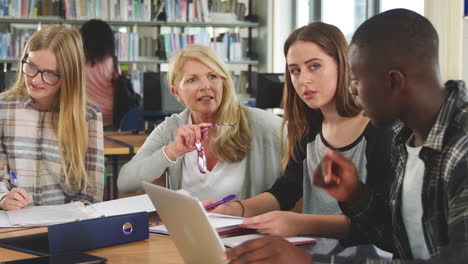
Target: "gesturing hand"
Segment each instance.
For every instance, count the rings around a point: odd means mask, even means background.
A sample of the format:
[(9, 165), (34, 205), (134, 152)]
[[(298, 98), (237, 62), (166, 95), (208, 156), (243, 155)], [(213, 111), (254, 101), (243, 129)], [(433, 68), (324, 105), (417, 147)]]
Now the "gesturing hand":
[(28, 205), (28, 203), (32, 200), (32, 196), (26, 192), (23, 188), (14, 188), (9, 192), (5, 196), (0, 203), (0, 208), (4, 210), (14, 210), (22, 208)]
[(201, 129), (212, 125), (209, 123), (202, 123), (197, 125), (186, 125), (182, 126), (177, 129), (176, 136), (173, 142), (169, 144), (166, 148), (166, 155), (173, 160), (174, 160), (188, 152), (195, 150), (195, 143), (201, 141), (203, 136), (205, 140), (208, 135), (207, 133), (201, 133)]
[(226, 250), (225, 257), (226, 260), (230, 260), (230, 264), (257, 263), (267, 263), (271, 264), (280, 263), (289, 263), (300, 264), (305, 263), (309, 264), (312, 263), (312, 256), (308, 254), (283, 238), (275, 236), (266, 236), (256, 239), (247, 241), (236, 247)]
[(314, 184), (320, 187), (337, 200), (342, 202), (351, 203), (359, 200), (363, 194), (363, 189), (358, 177), (356, 168), (352, 162), (346, 158), (339, 152), (327, 149), (324, 157), (320, 162), (314, 172), (313, 181)]

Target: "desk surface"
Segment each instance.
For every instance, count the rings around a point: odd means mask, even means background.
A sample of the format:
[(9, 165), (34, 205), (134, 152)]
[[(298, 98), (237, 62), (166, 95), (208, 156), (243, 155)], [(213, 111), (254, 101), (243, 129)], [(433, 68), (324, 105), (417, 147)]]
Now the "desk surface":
[[(150, 235), (149, 239), (145, 240), (118, 245), (86, 251), (87, 253), (108, 259), (108, 263), (154, 263), (169, 264), (184, 263), (182, 258), (177, 250), (170, 237), (151, 234)], [(0, 247), (0, 261), (6, 261), (35, 257), (37, 256), (25, 253), (7, 249)], [(0, 233), (0, 238), (15, 237), (13, 236), (32, 234), (46, 231), (46, 228), (35, 228), (33, 229), (21, 230), (13, 232), (4, 233)], [(4, 232), (8, 230), (0, 228), (0, 232)]]
[(143, 133), (135, 134), (129, 131), (123, 132), (115, 132), (104, 132), (104, 155), (126, 155), (131, 154), (130, 146), (135, 154), (147, 139), (147, 135)]

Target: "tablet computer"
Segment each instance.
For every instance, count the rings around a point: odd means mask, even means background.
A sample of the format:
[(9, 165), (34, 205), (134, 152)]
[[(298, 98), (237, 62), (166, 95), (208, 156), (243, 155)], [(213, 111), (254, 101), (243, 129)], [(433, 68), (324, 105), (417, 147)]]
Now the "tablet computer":
[(200, 202), (195, 198), (149, 183), (143, 183), (143, 188), (149, 196), (163, 222), (168, 230), (176, 246), (186, 263), (202, 263), (223, 264), (228, 262), (222, 260), (221, 257), (225, 250), (225, 248), (218, 234), (209, 222), (207, 214)]

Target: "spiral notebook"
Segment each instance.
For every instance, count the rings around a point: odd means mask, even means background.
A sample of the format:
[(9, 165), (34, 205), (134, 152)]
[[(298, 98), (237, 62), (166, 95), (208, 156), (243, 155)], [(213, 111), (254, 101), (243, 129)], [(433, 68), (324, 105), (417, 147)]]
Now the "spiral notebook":
[[(246, 241), (262, 237), (264, 235), (260, 234), (249, 234), (245, 235), (237, 236), (223, 238), (221, 239), (225, 246), (230, 248), (235, 247), (241, 244)], [(306, 237), (296, 236), (294, 237), (286, 237), (285, 239), (287, 240), (298, 247), (308, 247), (313, 246), (316, 244), (316, 240), (314, 238)]]

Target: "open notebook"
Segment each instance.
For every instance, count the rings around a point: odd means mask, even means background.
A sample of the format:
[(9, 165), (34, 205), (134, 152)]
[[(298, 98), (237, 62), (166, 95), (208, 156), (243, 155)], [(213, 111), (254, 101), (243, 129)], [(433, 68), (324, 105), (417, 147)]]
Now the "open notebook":
[[(231, 216), (213, 213), (207, 213), (209, 222), (213, 228), (217, 231), (218, 235), (220, 236), (223, 243), (226, 247), (234, 247), (248, 240), (255, 239), (264, 235), (258, 233), (256, 229), (249, 229), (240, 227), (240, 224), (244, 221), (244, 217)], [(287, 237), (286, 239), (290, 242), (294, 244), (299, 247), (306, 247), (315, 245), (316, 241), (315, 239), (308, 237), (296, 236), (294, 237)], [(169, 235), (168, 231), (164, 225), (157, 225), (149, 228), (150, 232), (156, 234)]]
[(81, 202), (74, 202), (66, 204), (41, 206), (31, 206), (17, 210), (7, 211), (0, 211), (0, 228), (5, 227), (49, 226), (48, 225), (70, 222), (99, 217), (117, 215), (140, 212), (144, 211), (149, 212), (156, 211), (147, 194), (119, 199), (87, 205)]
[[(239, 235), (255, 233), (256, 231), (252, 229), (248, 229), (239, 227), (239, 225), (243, 222), (244, 218), (242, 217), (233, 216), (211, 213), (207, 213), (209, 222), (213, 228), (214, 227), (218, 234), (221, 238)], [(164, 225), (160, 225), (156, 226), (149, 227), (149, 231), (156, 234), (169, 235), (168, 231)]]

